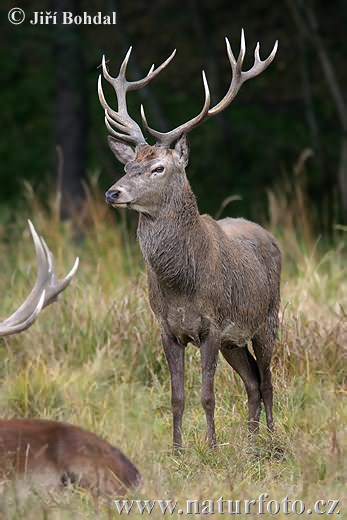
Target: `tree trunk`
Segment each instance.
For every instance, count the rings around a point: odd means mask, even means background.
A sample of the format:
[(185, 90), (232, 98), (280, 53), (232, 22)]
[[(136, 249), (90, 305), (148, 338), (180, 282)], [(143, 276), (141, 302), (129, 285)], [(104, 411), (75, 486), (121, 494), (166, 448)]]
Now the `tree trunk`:
[(337, 180), (340, 197), (343, 219), (347, 222), (347, 123), (347, 105), (343, 93), (343, 89), (338, 80), (337, 75), (325, 44), (320, 34), (318, 27), (318, 21), (314, 10), (311, 4), (291, 0), (287, 0), (287, 4), (297, 28), (305, 39), (310, 43), (317, 53), (330, 94), (335, 106), (337, 116), (339, 120), (342, 134), (341, 139), (339, 164), (337, 170)]
[[(84, 198), (82, 182), (85, 175), (86, 167), (87, 121), (87, 93), (81, 27), (73, 24), (62, 25), (60, 17), (58, 13), (55, 29), (54, 54), (56, 69), (56, 91), (55, 140), (62, 153), (61, 176), (59, 180), (61, 195), (60, 215), (63, 219), (70, 218), (77, 214), (81, 208)], [(53, 0), (53, 9), (59, 13), (63, 11), (70, 11), (75, 14), (79, 14), (79, 0)]]
[(340, 152), (340, 156), (338, 172), (338, 179), (340, 195), (342, 204), (342, 208), (344, 213), (345, 222), (347, 222), (347, 134), (344, 134), (341, 139)]
[(306, 41), (299, 30), (298, 39), (298, 45), (299, 49), (301, 66), (302, 86), (306, 118), (309, 130), (310, 130), (312, 147), (314, 151), (313, 159), (319, 172), (322, 173), (324, 169), (321, 150), (320, 133), (313, 99), (310, 75), (310, 61), (307, 55)]

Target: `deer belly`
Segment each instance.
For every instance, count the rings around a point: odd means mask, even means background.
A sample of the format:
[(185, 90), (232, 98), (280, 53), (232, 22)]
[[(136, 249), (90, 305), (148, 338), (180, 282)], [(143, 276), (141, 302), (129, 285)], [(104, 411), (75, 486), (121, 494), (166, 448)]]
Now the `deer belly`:
[(166, 329), (168, 329), (169, 334), (175, 337), (180, 344), (185, 346), (190, 342), (197, 346), (200, 346), (200, 339), (202, 335), (206, 335), (207, 331), (207, 325), (205, 319), (195, 311), (190, 311), (182, 307), (180, 308), (176, 308), (168, 313), (166, 320)]
[(252, 331), (247, 327), (236, 323), (231, 321), (226, 321), (228, 322), (223, 323), (221, 329), (221, 346), (232, 345), (242, 347), (246, 345), (248, 341), (250, 341), (254, 334), (254, 331)]

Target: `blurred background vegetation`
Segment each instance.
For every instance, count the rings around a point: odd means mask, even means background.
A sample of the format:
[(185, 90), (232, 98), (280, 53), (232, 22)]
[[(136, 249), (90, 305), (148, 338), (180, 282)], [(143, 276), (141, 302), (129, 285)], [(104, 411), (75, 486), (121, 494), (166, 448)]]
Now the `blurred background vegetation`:
[[(241, 27), (245, 28), (247, 47), (245, 68), (251, 67), (256, 41), (261, 41), (261, 57), (266, 57), (278, 38), (279, 49), (273, 64), (259, 77), (244, 85), (233, 104), (224, 113), (195, 130), (190, 136), (191, 160), (188, 172), (202, 212), (252, 218), (261, 222), (268, 219), (268, 209), (275, 193), (284, 197), (299, 184), (304, 188), (305, 198), (295, 204), (304, 204), (313, 228), (329, 238), (347, 218), (347, 109), (345, 56), (347, 44), (344, 35), (347, 18), (347, 3), (342, 0), (328, 2), (291, 0), (276, 2), (265, 0), (246, 0), (242, 2), (191, 0), (181, 5), (169, 0), (142, 1), (102, 0), (96, 2), (78, 0), (22, 1), (28, 19), (17, 27), (8, 22), (7, 11), (14, 6), (12, 1), (3, 0), (1, 4), (1, 57), (0, 223), (10, 222), (23, 205), (23, 182), (28, 181), (44, 203), (48, 195), (58, 190), (62, 196), (59, 204), (62, 217), (81, 215), (89, 177), (97, 174), (100, 194), (122, 174), (122, 168), (108, 151), (102, 110), (97, 97), (96, 85), (102, 53), (109, 61), (110, 72), (115, 76), (128, 46), (134, 45), (128, 73), (132, 79), (145, 75), (152, 63), (160, 64), (177, 46), (178, 54), (168, 70), (142, 91), (128, 96), (131, 115), (139, 121), (139, 104), (144, 102), (151, 126), (161, 130), (168, 130), (196, 114), (200, 109), (203, 99), (200, 69), (206, 69), (214, 103), (224, 95), (230, 81), (230, 71), (223, 39), (228, 35), (234, 52), (238, 53)], [(38, 10), (86, 12), (91, 14), (117, 12), (116, 26), (32, 25), (27, 21)], [(105, 85), (109, 104), (115, 103), (114, 93)], [(274, 225), (280, 227), (287, 215), (277, 214)], [(232, 195), (242, 199), (222, 205)]]

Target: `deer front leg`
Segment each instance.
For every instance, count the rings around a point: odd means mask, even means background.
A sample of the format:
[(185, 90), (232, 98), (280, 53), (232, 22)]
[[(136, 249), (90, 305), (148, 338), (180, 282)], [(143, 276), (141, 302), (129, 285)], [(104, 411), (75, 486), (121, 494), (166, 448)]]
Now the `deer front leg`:
[(211, 334), (201, 343), (200, 349), (201, 353), (202, 377), (202, 387), (201, 400), (206, 416), (209, 446), (212, 448), (216, 447), (216, 438), (214, 418), (215, 401), (214, 386), (214, 378), (217, 365), (219, 348), (220, 348), (220, 341), (218, 336)]
[(165, 354), (169, 368), (171, 380), (171, 402), (173, 418), (173, 449), (182, 448), (182, 420), (184, 408), (184, 403), (185, 399), (184, 394), (184, 359), (185, 349), (174, 340), (168, 336), (163, 334), (162, 339)]

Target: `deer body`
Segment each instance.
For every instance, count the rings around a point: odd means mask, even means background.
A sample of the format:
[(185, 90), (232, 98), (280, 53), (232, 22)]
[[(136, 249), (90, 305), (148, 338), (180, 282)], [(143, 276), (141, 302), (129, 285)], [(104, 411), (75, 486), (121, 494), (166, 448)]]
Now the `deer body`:
[[(142, 121), (147, 132), (158, 140), (154, 146), (148, 145), (138, 125), (128, 114), (126, 104), (126, 92), (143, 87), (166, 66), (173, 56), (156, 69), (152, 67), (145, 78), (136, 82), (126, 81), (125, 74), (130, 52), (126, 55), (117, 78), (110, 76), (103, 58), (103, 75), (115, 89), (118, 102), (118, 111), (111, 109), (104, 98), (100, 77), (99, 84), (99, 99), (105, 110), (105, 122), (110, 134), (108, 141), (111, 149), (119, 161), (125, 165), (125, 175), (106, 192), (106, 202), (114, 207), (127, 207), (140, 213), (137, 235), (147, 268), (150, 304), (160, 324), (163, 345), (171, 376), (173, 427), (173, 442), (175, 447), (182, 446), (182, 420), (184, 405), (184, 347), (190, 342), (199, 347), (201, 355), (202, 385), (201, 401), (206, 414), (209, 444), (216, 445), (214, 418), (215, 399), (213, 386), (219, 351), (242, 378), (248, 395), (249, 431), (258, 431), (261, 403), (263, 399), (269, 430), (273, 428), (272, 408), (273, 400), (270, 365), (278, 324), (281, 258), (275, 238), (258, 225), (243, 219), (225, 219), (216, 221), (207, 215), (200, 215), (195, 198), (185, 173), (189, 155), (186, 133), (208, 118), (217, 114), (232, 101), (243, 82), (257, 75), (267, 67), (276, 54), (277, 44), (268, 58), (261, 62), (257, 44), (254, 65), (249, 71), (243, 72), (242, 65), (245, 54), (245, 39), (242, 31), (240, 55), (236, 61), (227, 40), (227, 51), (233, 74), (228, 92), (218, 104), (210, 109), (210, 96), (206, 78), (203, 72), (205, 99), (203, 108), (199, 115), (170, 132), (164, 133), (151, 129), (148, 125), (142, 107)], [(255, 357), (249, 352), (246, 344), (252, 340)]]
[(12, 420), (0, 420), (0, 481), (11, 480), (15, 478), (27, 480), (34, 486), (49, 488), (58, 488), (71, 483), (89, 489), (93, 494), (113, 497), (125, 494), (128, 488), (138, 484), (140, 480), (140, 475), (137, 469), (120, 451), (96, 435), (80, 428), (69, 424), (53, 421), (33, 419), (14, 419)]
[(137, 233), (140, 246), (147, 266), (150, 304), (165, 333), (177, 339), (178, 343), (184, 346), (190, 342), (200, 347), (201, 340), (212, 330), (217, 330), (222, 344), (231, 344), (242, 347), (251, 339), (267, 318), (270, 309), (276, 312), (279, 300), (278, 287), (274, 288), (272, 280), (279, 275), (279, 251), (275, 239), (260, 226), (242, 219), (224, 219), (217, 222), (207, 215), (199, 215), (196, 207), (194, 214), (187, 215), (183, 210), (176, 213), (176, 217), (172, 215), (153, 220), (141, 214)]

